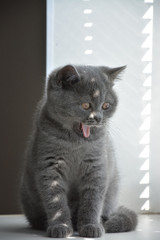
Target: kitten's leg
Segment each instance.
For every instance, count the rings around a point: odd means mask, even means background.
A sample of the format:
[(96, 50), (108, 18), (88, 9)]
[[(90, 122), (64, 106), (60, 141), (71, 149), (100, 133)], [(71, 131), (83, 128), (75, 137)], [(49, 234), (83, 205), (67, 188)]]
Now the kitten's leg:
[(104, 230), (103, 226), (101, 223), (101, 216), (105, 191), (105, 176), (103, 177), (102, 171), (98, 171), (94, 169), (91, 169), (91, 171), (86, 173), (81, 182), (80, 191), (80, 199), (78, 217), (78, 229), (80, 236), (87, 237), (99, 237), (103, 234)]
[(22, 189), (21, 190), (21, 202), (23, 210), (32, 228), (40, 230), (46, 230), (47, 224), (47, 220), (46, 215), (41, 202), (37, 197), (36, 199), (36, 193), (30, 190), (30, 192), (28, 192), (28, 189), (24, 188)]
[(44, 206), (47, 215), (48, 223), (47, 235), (50, 237), (60, 238), (59, 237), (63, 238), (72, 235), (73, 230), (72, 229), (71, 219), (70, 212), (67, 202), (67, 197), (66, 190), (67, 192), (65, 181), (65, 177), (63, 173), (63, 170), (58, 168), (58, 166), (57, 166), (53, 169), (54, 168), (47, 170), (49, 171), (41, 171), (41, 174), (39, 175), (38, 186)]
[(107, 221), (112, 214), (114, 213), (117, 208), (118, 204), (118, 180), (116, 176), (111, 182), (109, 186), (108, 187), (107, 191), (105, 195), (103, 206), (102, 217), (103, 222)]

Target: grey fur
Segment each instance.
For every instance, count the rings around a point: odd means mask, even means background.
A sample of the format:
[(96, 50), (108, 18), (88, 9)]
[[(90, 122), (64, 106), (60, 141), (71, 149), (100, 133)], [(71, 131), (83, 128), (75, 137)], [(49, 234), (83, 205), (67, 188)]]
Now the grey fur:
[[(137, 217), (134, 212), (123, 207), (117, 208), (117, 198), (119, 177), (118, 174), (112, 145), (109, 134), (109, 119), (116, 109), (118, 100), (116, 95), (113, 89), (114, 81), (126, 67), (115, 68), (86, 66), (74, 66), (68, 65), (52, 72), (48, 80), (47, 90), (39, 104), (35, 116), (33, 130), (31, 135), (26, 153), (26, 163), (22, 179), (21, 190), (21, 197), (22, 207), (25, 214), (32, 227), (38, 229), (46, 229), (48, 237), (66, 237), (72, 235), (73, 230), (78, 230), (80, 236), (89, 237), (99, 237), (105, 232), (118, 232), (134, 230), (137, 223)], [(85, 138), (79, 128), (81, 122), (91, 126), (90, 131), (90, 136)], [(90, 110), (83, 110), (81, 104), (86, 102), (92, 103)], [(102, 110), (102, 104), (109, 101), (111, 107), (107, 110)], [(91, 113), (94, 113), (94, 118), (89, 118)]]

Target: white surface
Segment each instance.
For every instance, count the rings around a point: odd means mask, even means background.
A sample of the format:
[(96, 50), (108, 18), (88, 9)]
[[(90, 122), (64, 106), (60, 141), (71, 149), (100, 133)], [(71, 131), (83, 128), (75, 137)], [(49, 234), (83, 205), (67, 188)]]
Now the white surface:
[[(20, 239), (22, 240), (43, 239), (47, 239), (45, 235), (45, 233), (46, 232), (33, 230), (29, 228), (24, 217), (25, 216), (19, 215), (8, 215), (4, 216), (0, 216), (0, 240), (5, 240), (9, 239), (16, 240)], [(160, 215), (140, 215), (139, 218), (139, 224), (136, 231), (126, 233), (106, 234), (101, 238), (97, 238), (99, 239), (108, 240), (160, 240)], [(85, 238), (73, 236), (68, 239), (88, 239), (86, 238)]]

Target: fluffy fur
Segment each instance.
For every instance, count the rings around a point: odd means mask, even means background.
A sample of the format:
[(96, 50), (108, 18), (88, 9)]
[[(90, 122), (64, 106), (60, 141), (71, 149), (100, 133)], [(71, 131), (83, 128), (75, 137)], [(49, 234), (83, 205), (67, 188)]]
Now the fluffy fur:
[[(113, 149), (109, 134), (109, 130), (108, 121), (115, 111), (117, 106), (117, 97), (113, 89), (114, 81), (126, 67), (113, 68), (88, 66), (77, 66), (67, 65), (52, 72), (48, 79), (47, 89), (42, 99), (38, 105), (34, 120), (33, 130), (31, 135), (26, 153), (26, 162), (22, 179), (21, 190), (21, 200), (23, 210), (30, 224), (33, 228), (46, 230), (49, 237), (66, 237), (72, 235), (73, 230), (77, 230), (80, 236), (87, 237), (99, 237), (105, 232), (120, 232), (134, 230), (137, 223), (137, 217), (134, 212), (123, 207), (117, 207), (117, 198), (119, 178)], [(82, 106), (83, 103), (89, 103), (89, 108), (85, 110)], [(103, 109), (103, 103), (109, 103), (108, 109)]]

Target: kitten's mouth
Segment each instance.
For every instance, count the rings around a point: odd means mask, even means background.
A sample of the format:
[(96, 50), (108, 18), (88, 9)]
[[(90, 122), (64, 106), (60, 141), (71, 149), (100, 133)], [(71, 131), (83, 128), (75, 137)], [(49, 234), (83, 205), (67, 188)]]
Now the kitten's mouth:
[(87, 138), (90, 136), (90, 126), (83, 124), (85, 123), (80, 123), (80, 129), (83, 134), (84, 137)]
[(100, 126), (99, 125), (95, 125), (91, 124), (93, 125), (86, 124), (82, 122), (78, 123), (75, 123), (74, 125), (74, 129), (76, 133), (80, 136), (85, 138), (89, 138), (90, 136), (90, 129), (96, 127)]

